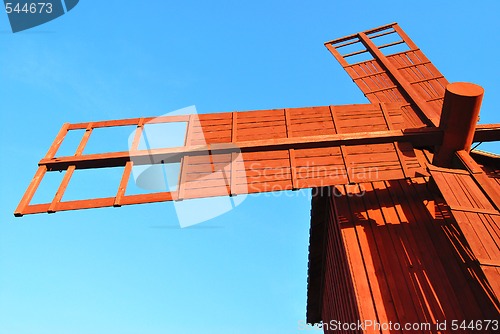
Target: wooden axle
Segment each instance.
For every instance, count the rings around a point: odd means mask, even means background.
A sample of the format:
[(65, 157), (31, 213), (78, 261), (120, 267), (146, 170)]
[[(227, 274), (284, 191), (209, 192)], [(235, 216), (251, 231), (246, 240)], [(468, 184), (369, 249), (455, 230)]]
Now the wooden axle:
[(442, 112), (439, 127), (444, 133), (443, 140), (434, 157), (433, 164), (440, 167), (452, 167), (452, 161), (455, 155), (455, 152), (463, 150), (469, 152), (473, 141), (477, 122), (479, 117), (480, 108), (484, 92), (483, 88), (477, 85), (470, 83), (458, 82), (450, 84), (446, 87)]

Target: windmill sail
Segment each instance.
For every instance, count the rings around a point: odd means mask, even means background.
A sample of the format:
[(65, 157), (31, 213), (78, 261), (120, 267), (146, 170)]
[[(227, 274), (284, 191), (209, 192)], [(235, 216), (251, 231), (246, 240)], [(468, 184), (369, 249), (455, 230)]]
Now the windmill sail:
[[(422, 152), (414, 149), (412, 143), (423, 145), (431, 143), (437, 132), (405, 132), (401, 104), (397, 103), (360, 105), (328, 106), (194, 115), (172, 116), (73, 124), (64, 125), (45, 158), (39, 162), (39, 169), (15, 213), (18, 217), (27, 214), (187, 199), (195, 198), (311, 188), (371, 181), (389, 180), (428, 175), (426, 168), (426, 158)], [(63, 201), (64, 193), (74, 174), (88, 168), (123, 168), (123, 173), (115, 197)], [(177, 190), (135, 195), (125, 195), (133, 166), (165, 163), (181, 163)], [(137, 125), (133, 148), (127, 152), (111, 152), (96, 154), (83, 154), (85, 147), (96, 128)], [(185, 146), (180, 147), (139, 150), (137, 146), (145, 125), (152, 121), (156, 123), (186, 122)], [(65, 175), (51, 203), (29, 204), (45, 173), (65, 170)], [(56, 156), (58, 149), (69, 131), (86, 129), (75, 155), (69, 156)]]
[[(405, 120), (405, 126), (409, 128), (430, 125), (438, 126), (445, 89), (448, 82), (445, 78), (397, 24), (393, 23), (385, 26), (326, 42), (325, 45), (365, 95), (371, 103), (388, 102), (398, 102), (403, 103), (403, 116)], [(360, 56), (363, 61), (358, 61)]]

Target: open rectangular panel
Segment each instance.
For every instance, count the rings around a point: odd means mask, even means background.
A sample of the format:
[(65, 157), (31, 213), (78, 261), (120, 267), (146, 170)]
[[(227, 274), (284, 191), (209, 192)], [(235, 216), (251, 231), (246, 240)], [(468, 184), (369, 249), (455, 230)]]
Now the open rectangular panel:
[[(74, 164), (79, 158), (91, 156), (109, 159), (109, 152), (84, 154), (85, 150), (93, 132), (104, 129), (113, 129), (122, 128), (133, 126), (137, 130), (131, 131), (127, 146), (127, 138), (122, 138), (121, 147), (128, 147), (131, 152), (138, 149), (143, 138), (143, 129), (146, 124), (188, 122), (188, 117), (182, 116), (169, 116), (171, 117), (141, 118), (72, 124), (66, 123), (62, 127), (45, 156), (42, 160), (15, 213), (16, 217), (25, 214), (44, 212), (52, 213), (58, 211), (114, 206), (171, 200), (169, 192), (160, 192), (144, 194), (125, 195), (127, 186), (132, 170), (133, 165), (131, 161), (115, 162), (86, 166)], [(99, 169), (100, 174), (104, 174), (104, 169), (115, 169), (120, 175), (117, 189), (112, 196), (71, 200), (63, 200), (70, 182), (75, 180), (74, 176), (83, 170), (93, 168)], [(64, 175), (51, 201), (47, 203), (30, 204), (46, 173), (64, 171)], [(45, 164), (42, 161), (60, 161), (56, 156), (67, 137), (71, 137), (71, 132), (78, 133), (84, 131), (75, 151), (73, 155), (64, 156), (69, 163), (60, 168)], [(101, 183), (94, 187), (102, 187)], [(121, 151), (124, 155), (127, 151)], [(68, 152), (67, 148), (64, 152)]]

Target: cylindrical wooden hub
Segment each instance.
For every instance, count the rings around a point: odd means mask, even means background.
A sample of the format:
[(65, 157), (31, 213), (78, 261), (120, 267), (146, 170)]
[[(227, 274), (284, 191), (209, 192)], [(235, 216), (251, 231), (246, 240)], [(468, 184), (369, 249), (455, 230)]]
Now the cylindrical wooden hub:
[(439, 148), (434, 158), (433, 164), (442, 167), (451, 167), (452, 162), (455, 152), (461, 150), (469, 151), (472, 143), (479, 114), (484, 91), (483, 87), (470, 83), (458, 82), (447, 85), (446, 89), (440, 123), (440, 127), (444, 132), (443, 143)]

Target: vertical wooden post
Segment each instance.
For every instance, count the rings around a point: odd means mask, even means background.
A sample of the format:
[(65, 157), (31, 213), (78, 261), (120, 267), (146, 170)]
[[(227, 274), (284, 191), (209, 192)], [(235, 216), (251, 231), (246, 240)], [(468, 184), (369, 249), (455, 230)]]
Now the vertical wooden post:
[[(234, 161), (238, 158), (239, 153), (233, 152), (231, 154), (231, 158), (229, 187), (230, 193), (228, 195), (233, 196), (237, 195), (236, 185), (237, 179), (236, 181), (236, 176), (238, 164)], [(238, 122), (237, 117), (238, 113), (236, 112), (232, 112), (231, 138), (231, 142), (234, 143), (238, 142), (237, 141), (237, 124)]]
[[(133, 166), (133, 159), (127, 161), (124, 169), (120, 183), (118, 189), (114, 202), (113, 207), (120, 207), (122, 199), (125, 195), (127, 187), (129, 181)], [(129, 149), (130, 151), (134, 151), (138, 149), (138, 148), (144, 127), (144, 118), (140, 118), (137, 125), (132, 143)]]
[[(47, 171), (47, 166), (40, 165), (37, 170), (34, 176), (20, 202), (14, 213), (15, 217), (21, 217), (26, 209), (29, 205), (39, 186), (43, 178)], [(65, 123), (62, 127), (59, 132), (45, 156), (45, 159), (52, 159), (58, 151), (68, 132), (69, 127), (70, 123)]]
[[(175, 201), (182, 201), (184, 198), (185, 189), (187, 174), (189, 163), (189, 155), (184, 155), (181, 159), (179, 179), (178, 180), (178, 185), (177, 190), (175, 194)], [(193, 136), (193, 129), (195, 125), (195, 122), (200, 125), (199, 119), (197, 114), (190, 114), (186, 130), (186, 134), (185, 139), (184, 146), (188, 146), (191, 145), (191, 141)], [(208, 151), (209, 155), (211, 159), (211, 153), (212, 152)], [(212, 170), (213, 168), (213, 163), (211, 160)], [(167, 182), (166, 178), (164, 182)]]
[[(293, 149), (289, 149), (288, 151), (289, 155), (290, 171), (291, 176), (292, 190), (296, 190), (299, 188), (298, 185), (296, 166), (295, 157), (295, 150)], [(292, 137), (291, 126), (290, 109), (284, 109), (284, 114), (286, 130), (286, 135), (287, 139)]]
[(433, 160), (434, 165), (447, 168), (451, 167), (453, 158), (456, 152), (462, 150), (469, 152), (472, 143), (479, 114), (484, 91), (482, 87), (471, 83), (459, 82), (450, 84), (446, 88), (439, 128), (443, 130), (444, 134), (442, 145), (438, 149)]

